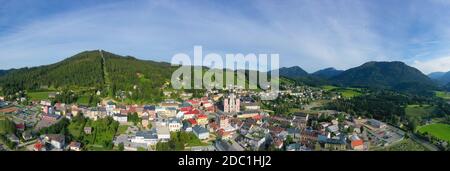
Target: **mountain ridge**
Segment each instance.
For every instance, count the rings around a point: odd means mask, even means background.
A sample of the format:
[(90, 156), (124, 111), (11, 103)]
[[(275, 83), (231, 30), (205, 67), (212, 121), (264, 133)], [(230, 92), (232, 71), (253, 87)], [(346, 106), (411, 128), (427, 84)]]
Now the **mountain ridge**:
[(341, 70), (338, 70), (333, 67), (329, 67), (329, 68), (322, 69), (315, 72), (311, 74), (311, 75), (319, 77), (325, 78), (327, 79), (338, 75), (342, 73), (343, 72), (345, 71)]
[(363, 64), (360, 66), (347, 70), (340, 74), (336, 76), (331, 78), (331, 81), (336, 84), (346, 86), (357, 86), (377, 88), (383, 88), (399, 90), (406, 90), (410, 91), (414, 89), (436, 89), (434, 82), (427, 76), (417, 69), (413, 67), (409, 66), (404, 63), (399, 61), (387, 62), (384, 61), (380, 62), (372, 61)]

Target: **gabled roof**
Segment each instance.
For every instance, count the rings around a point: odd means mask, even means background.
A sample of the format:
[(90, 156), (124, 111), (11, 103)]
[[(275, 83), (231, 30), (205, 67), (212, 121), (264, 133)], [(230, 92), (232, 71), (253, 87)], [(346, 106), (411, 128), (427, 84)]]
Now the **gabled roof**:
[(195, 126), (192, 128), (194, 132), (196, 132), (200, 134), (201, 133), (208, 133), (208, 130), (205, 128), (201, 126), (197, 125), (198, 126)]
[(364, 144), (363, 140), (359, 139), (361, 140), (357, 140), (351, 141), (351, 146), (354, 147), (359, 146)]
[(195, 119), (191, 118), (192, 119), (188, 119), (188, 122), (192, 125), (197, 125), (197, 121)]
[(196, 117), (199, 119), (203, 119), (208, 118), (205, 114), (198, 114)]

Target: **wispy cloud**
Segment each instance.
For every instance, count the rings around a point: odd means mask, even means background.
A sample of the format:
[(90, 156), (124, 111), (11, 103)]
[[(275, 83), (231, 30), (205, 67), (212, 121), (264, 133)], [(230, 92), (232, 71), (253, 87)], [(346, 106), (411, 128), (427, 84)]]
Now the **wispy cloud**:
[(428, 74), (432, 72), (446, 72), (450, 71), (449, 69), (450, 65), (450, 56), (446, 56), (448, 57), (442, 57), (434, 59), (423, 61), (413, 61), (415, 62), (411, 65), (413, 66)]
[[(331, 66), (341, 69), (345, 69), (359, 65), (367, 61), (380, 60), (402, 60), (414, 65), (416, 61), (424, 61), (441, 56), (445, 56), (447, 44), (441, 43), (450, 38), (450, 32), (445, 25), (450, 19), (442, 4), (425, 4), (420, 1), (412, 1), (406, 4), (388, 1), (374, 2), (353, 0), (335, 1), (318, 1), (314, 0), (292, 1), (232, 1), (228, 3), (217, 1), (118, 1), (110, 2), (100, 1), (77, 8), (71, 8), (21, 22), (16, 22), (10, 29), (0, 30), (0, 68), (31, 66), (53, 63), (81, 51), (92, 49), (103, 49), (125, 55), (131, 55), (146, 59), (169, 61), (174, 54), (182, 52), (191, 53), (194, 45), (202, 45), (205, 52), (228, 53), (280, 53), (281, 66), (289, 66), (298, 65), (311, 72), (322, 68)], [(12, 15), (5, 15), (8, 19), (0, 20), (0, 25), (11, 21)], [(432, 69), (420, 68), (423, 72), (434, 71), (436, 67)], [(10, 6), (20, 11), (20, 5)], [(442, 52), (438, 54), (427, 52), (431, 50)], [(0, 14), (10, 14), (4, 11), (0, 8)], [(437, 16), (440, 11), (443, 16)]]

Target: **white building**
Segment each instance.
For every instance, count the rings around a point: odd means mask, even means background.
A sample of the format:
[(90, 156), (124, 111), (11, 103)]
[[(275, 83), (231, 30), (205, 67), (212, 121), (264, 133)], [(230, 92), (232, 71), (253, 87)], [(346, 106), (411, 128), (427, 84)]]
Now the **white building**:
[(158, 126), (157, 125), (156, 130), (158, 141), (167, 142), (169, 139), (170, 141), (170, 132), (168, 127), (166, 126)]
[(113, 116), (113, 118), (114, 120), (119, 122), (120, 123), (127, 123), (128, 122), (127, 118), (128, 120), (127, 116), (123, 115), (119, 115), (117, 114)]
[(181, 121), (177, 119), (171, 119), (168, 123), (168, 127), (170, 132), (177, 132), (181, 130), (182, 126)]
[(137, 132), (135, 136), (133, 138), (132, 136), (131, 142), (136, 143), (146, 144), (147, 146), (152, 145), (153, 145), (157, 144), (158, 140), (158, 137), (154, 129), (151, 131), (141, 131)]
[(45, 136), (45, 140), (46, 142), (51, 144), (54, 148), (61, 149), (63, 149), (65, 143), (65, 139), (64, 135), (58, 134), (49, 134)]
[(195, 135), (201, 140), (208, 139), (209, 137), (209, 133), (207, 129), (198, 125), (192, 128), (192, 129)]
[(223, 107), (224, 105), (224, 112), (227, 113), (235, 113), (240, 112), (240, 99), (233, 94), (233, 93), (228, 96), (229, 97), (224, 98)]

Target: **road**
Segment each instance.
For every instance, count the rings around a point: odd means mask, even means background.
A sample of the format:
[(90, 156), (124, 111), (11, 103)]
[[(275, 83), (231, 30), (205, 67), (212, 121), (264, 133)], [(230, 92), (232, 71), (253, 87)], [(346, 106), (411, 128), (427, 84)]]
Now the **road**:
[(16, 147), (19, 148), (20, 148), (24, 146), (30, 145), (36, 143), (37, 139), (34, 139), (36, 140), (29, 141), (25, 143), (20, 144)]
[(439, 149), (434, 145), (426, 141), (421, 139), (415, 135), (411, 133), (408, 133), (408, 136), (413, 140), (418, 143), (419, 143), (431, 151), (439, 151)]

